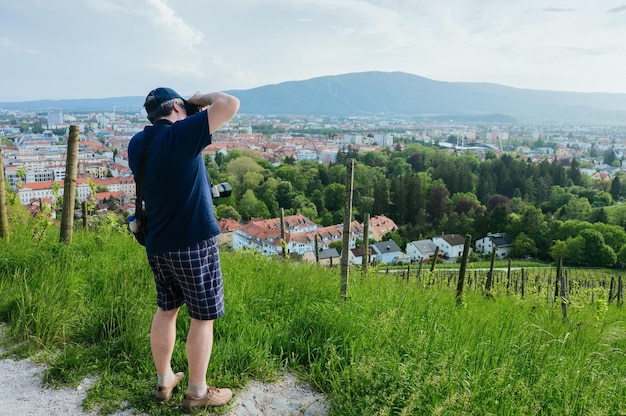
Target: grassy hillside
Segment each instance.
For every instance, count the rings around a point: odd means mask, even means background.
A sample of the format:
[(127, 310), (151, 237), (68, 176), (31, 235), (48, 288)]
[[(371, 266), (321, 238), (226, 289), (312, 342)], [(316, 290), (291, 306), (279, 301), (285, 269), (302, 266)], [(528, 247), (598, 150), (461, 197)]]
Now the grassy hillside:
[[(270, 380), (287, 367), (322, 390), (331, 401), (333, 415), (614, 415), (626, 413), (626, 326), (624, 309), (606, 303), (606, 293), (599, 290), (592, 305), (586, 298), (571, 299), (570, 311), (566, 322), (544, 297), (496, 295), (492, 300), (478, 294), (466, 294), (463, 307), (456, 307), (453, 287), (428, 288), (381, 274), (365, 277), (355, 270), (351, 274), (348, 301), (341, 300), (339, 270), (269, 259), (254, 254), (223, 251), (222, 256), (226, 295), (226, 316), (216, 322), (216, 339), (208, 376), (211, 384), (241, 388), (251, 379)], [(21, 226), (13, 224), (10, 243), (0, 241), (0, 321), (8, 322), (12, 355), (36, 357), (50, 364), (44, 380), (51, 385), (77, 385), (87, 374), (100, 377), (83, 404), (88, 409), (98, 406), (104, 414), (117, 410), (124, 402), (141, 412), (158, 415), (180, 414), (181, 390), (170, 404), (156, 404), (150, 395), (155, 381), (148, 338), (150, 324), (155, 307), (155, 292), (143, 249), (128, 235), (114, 231), (76, 232), (71, 245), (58, 244), (58, 229), (52, 229), (38, 245), (33, 244), (28, 222)], [(184, 309), (179, 320), (179, 339), (172, 365), (176, 371), (186, 371), (183, 340), (188, 324)]]

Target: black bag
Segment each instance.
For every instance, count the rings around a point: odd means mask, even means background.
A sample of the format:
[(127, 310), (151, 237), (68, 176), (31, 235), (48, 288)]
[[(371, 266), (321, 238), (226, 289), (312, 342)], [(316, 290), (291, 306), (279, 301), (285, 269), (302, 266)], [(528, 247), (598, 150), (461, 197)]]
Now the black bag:
[(145, 239), (148, 231), (147, 224), (148, 220), (143, 209), (143, 177), (151, 145), (154, 138), (161, 129), (160, 127), (173, 124), (171, 121), (165, 119), (161, 119), (153, 126), (147, 126), (144, 130), (145, 143), (144, 146), (139, 163), (137, 174), (135, 176), (136, 189), (135, 216), (135, 221), (139, 222), (137, 229), (132, 231), (135, 238), (141, 246), (145, 246)]

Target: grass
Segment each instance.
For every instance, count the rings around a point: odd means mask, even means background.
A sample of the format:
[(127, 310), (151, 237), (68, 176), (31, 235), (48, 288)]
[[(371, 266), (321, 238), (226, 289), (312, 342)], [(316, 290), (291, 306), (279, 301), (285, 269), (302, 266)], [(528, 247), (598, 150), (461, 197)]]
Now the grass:
[[(626, 415), (626, 328), (624, 309), (606, 302), (606, 293), (600, 290), (593, 304), (585, 298), (571, 300), (567, 321), (543, 296), (507, 296), (501, 293), (490, 299), (478, 293), (466, 293), (462, 307), (455, 307), (454, 287), (428, 288), (379, 273), (365, 277), (353, 270), (350, 276), (348, 301), (341, 298), (339, 268), (330, 270), (313, 265), (268, 259), (256, 254), (222, 251), (226, 298), (226, 316), (216, 322), (215, 344), (207, 381), (215, 385), (243, 388), (250, 379), (272, 380), (287, 368), (318, 387), (330, 399), (332, 415)], [(155, 376), (149, 346), (149, 327), (155, 308), (155, 291), (143, 249), (129, 235), (101, 232), (76, 232), (70, 245), (58, 243), (58, 229), (52, 229), (40, 245), (33, 245), (27, 226), (14, 228), (10, 243), (0, 242), (0, 321), (8, 322), (9, 354), (34, 357), (49, 364), (44, 379), (51, 386), (77, 385), (86, 375), (97, 376), (97, 382), (89, 392), (83, 406), (107, 414), (128, 406), (153, 415), (179, 415), (182, 394), (179, 390), (171, 403), (157, 404), (152, 398)], [(178, 322), (178, 339), (172, 366), (177, 371), (187, 370), (183, 341), (189, 324), (183, 307)]]

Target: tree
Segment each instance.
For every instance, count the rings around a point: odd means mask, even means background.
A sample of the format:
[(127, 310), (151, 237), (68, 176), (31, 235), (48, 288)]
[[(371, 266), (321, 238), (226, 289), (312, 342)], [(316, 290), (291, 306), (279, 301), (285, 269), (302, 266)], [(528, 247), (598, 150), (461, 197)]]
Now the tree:
[(290, 181), (281, 180), (277, 185), (275, 195), (280, 208), (291, 209), (296, 195), (296, 194)]
[(327, 210), (331, 211), (336, 211), (342, 209), (344, 203), (345, 185), (338, 183), (333, 183), (328, 186), (324, 191), (324, 196), (325, 206)]
[(580, 237), (584, 240), (584, 251), (582, 259), (583, 264), (588, 264), (592, 266), (611, 266), (616, 263), (617, 257), (614, 250), (610, 246), (606, 245), (603, 235), (598, 230), (585, 230), (580, 233)]
[(616, 262), (620, 264), (621, 264), (622, 268), (626, 265), (626, 244), (622, 246), (617, 254), (616, 258), (617, 258)]
[(223, 204), (225, 205), (218, 205), (216, 208), (216, 215), (217, 219), (228, 218), (232, 219), (236, 221), (240, 221), (241, 220), (241, 216), (237, 210), (233, 207), (230, 205)]
[(616, 161), (617, 157), (613, 148), (609, 148), (604, 152), (603, 156), (603, 160), (604, 164), (606, 164), (612, 166), (615, 161)]
[(612, 195), (613, 200), (618, 201), (620, 198), (622, 194), (622, 189), (621, 180), (619, 175), (618, 175), (616, 176), (615, 176), (611, 183), (610, 191), (611, 197)]
[(384, 214), (388, 214), (389, 210), (390, 202), (390, 194), (388, 186), (388, 182), (383, 180), (384, 181), (379, 181), (374, 184), (373, 195), (374, 201), (371, 214), (374, 215)]
[(490, 212), (497, 208), (497, 207), (504, 206), (507, 211), (509, 208), (510, 203), (510, 199), (507, 197), (503, 195), (499, 194), (495, 194), (490, 197), (487, 201), (486, 206), (487, 211)]
[(537, 253), (537, 247), (534, 240), (523, 232), (521, 232), (515, 239), (513, 243), (513, 249), (511, 253), (511, 257), (516, 258), (522, 258), (526, 256), (530, 256), (535, 257)]
[(264, 203), (257, 198), (253, 191), (249, 189), (243, 195), (239, 204), (239, 211), (243, 220), (249, 220), (253, 218), (269, 218), (269, 211), (267, 207)]
[(569, 172), (569, 176), (572, 181), (575, 185), (581, 185), (582, 183), (582, 175), (579, 169), (580, 164), (576, 158), (574, 158), (571, 163)]
[(447, 209), (449, 192), (443, 184), (434, 188), (431, 193), (430, 197), (426, 203), (426, 210), (433, 224), (438, 224), (443, 215), (445, 214)]

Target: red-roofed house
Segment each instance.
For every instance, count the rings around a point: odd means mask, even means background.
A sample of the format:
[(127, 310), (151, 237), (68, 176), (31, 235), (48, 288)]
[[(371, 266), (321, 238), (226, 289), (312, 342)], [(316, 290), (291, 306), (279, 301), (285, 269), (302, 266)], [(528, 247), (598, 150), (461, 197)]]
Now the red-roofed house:
[(382, 240), (383, 236), (389, 232), (396, 231), (398, 228), (394, 221), (383, 215), (378, 215), (370, 219), (370, 232), (374, 240), (378, 242)]
[(229, 218), (223, 218), (218, 221), (218, 225), (220, 229), (221, 233), (217, 236), (217, 240), (219, 245), (225, 245), (231, 247), (233, 246), (233, 238), (234, 232), (238, 230), (241, 226), (239, 222)]

